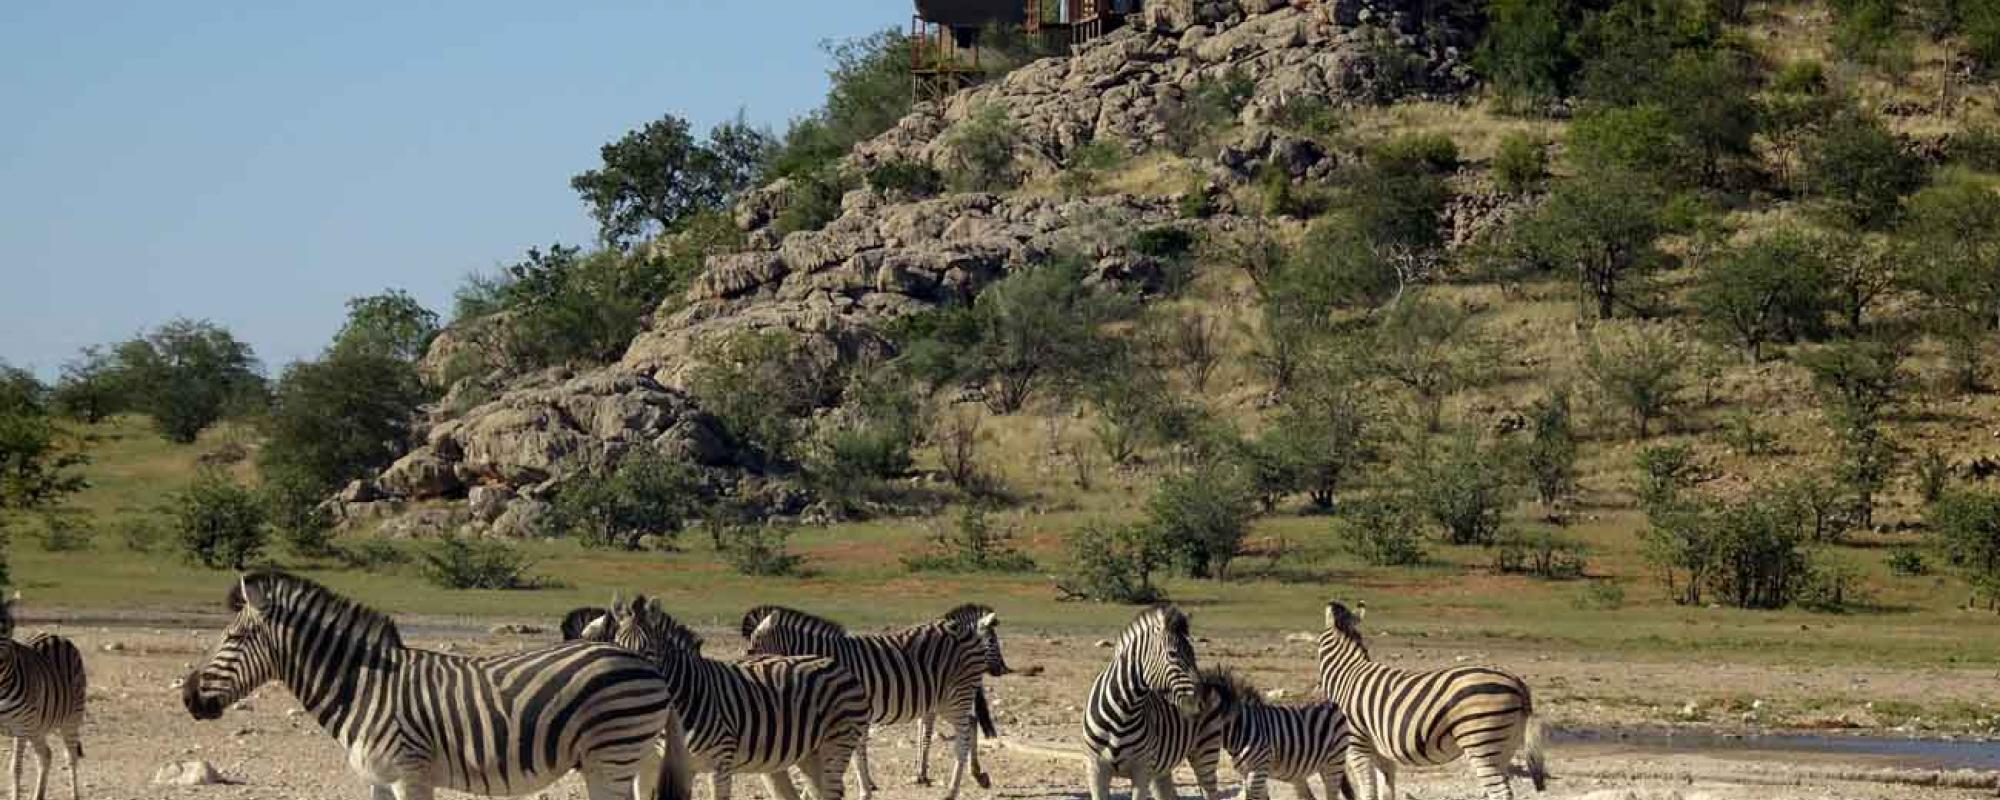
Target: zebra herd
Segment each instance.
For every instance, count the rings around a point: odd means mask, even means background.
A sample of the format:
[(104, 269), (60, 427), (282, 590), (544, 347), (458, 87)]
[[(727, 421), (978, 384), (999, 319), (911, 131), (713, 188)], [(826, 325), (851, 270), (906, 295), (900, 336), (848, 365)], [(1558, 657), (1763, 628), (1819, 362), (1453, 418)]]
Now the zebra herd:
[[(733, 774), (761, 774), (774, 800), (800, 800), (791, 774), (802, 775), (815, 800), (843, 800), (848, 763), (855, 761), (863, 799), (877, 790), (865, 756), (871, 727), (908, 721), (922, 724), (918, 784), (929, 785), (929, 743), (939, 718), (951, 726), (955, 763), (944, 797), (954, 799), (968, 770), (982, 788), (991, 784), (977, 760), (977, 739), (996, 736), (983, 680), (1008, 673), (993, 609), (973, 604), (895, 632), (856, 635), (833, 621), (779, 605), (754, 607), (741, 621), (747, 657), (731, 662), (705, 656), (701, 637), (643, 595), (573, 612), (561, 622), (565, 642), (507, 655), (467, 657), (407, 647), (392, 619), (304, 578), (274, 572), (244, 574), (227, 595), (233, 617), (215, 651), (182, 682), (183, 705), (193, 718), (210, 721), (266, 683), (279, 682), (346, 752), (349, 766), (371, 786), (374, 800), (429, 800), (437, 787), (487, 796), (513, 796), (543, 789), (574, 769), (581, 774), (590, 800), (688, 800), (695, 772), (710, 774), (714, 800), (731, 800)], [(1243, 800), (1266, 800), (1268, 780), (1286, 781), (1305, 800), (1315, 800), (1307, 780), (1319, 775), (1328, 797), (1394, 798), (1397, 766), (1439, 765), (1466, 758), (1488, 799), (1511, 798), (1509, 764), (1519, 752), (1538, 791), (1546, 776), (1529, 689), (1514, 675), (1480, 666), (1406, 672), (1372, 662), (1359, 628), (1366, 607), (1330, 603), (1318, 645), (1320, 702), (1276, 705), (1232, 670), (1199, 665), (1186, 614), (1167, 604), (1140, 612), (1122, 631), (1083, 708), (1083, 752), (1091, 800), (1108, 800), (1112, 778), (1130, 780), (1133, 800), (1174, 798), (1173, 771), (1186, 762), (1205, 800), (1218, 799), (1217, 766), (1225, 751), (1241, 776)], [(18, 800), (24, 746), (40, 761), (32, 798), (42, 800), (52, 762), (47, 737), (60, 736), (70, 761), (72, 800), (80, 796), (76, 771), (86, 683), (81, 655), (67, 639), (46, 634), (16, 643), (7, 607), (0, 603), (0, 731), (14, 737), (14, 797)]]

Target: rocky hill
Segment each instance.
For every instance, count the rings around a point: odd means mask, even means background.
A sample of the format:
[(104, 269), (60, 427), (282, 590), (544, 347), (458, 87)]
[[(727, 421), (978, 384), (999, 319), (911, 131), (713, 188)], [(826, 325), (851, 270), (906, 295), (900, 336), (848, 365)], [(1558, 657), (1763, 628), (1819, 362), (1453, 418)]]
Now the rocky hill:
[[(1291, 5), (1268, 0), (1160, 3), (1145, 18), (1064, 56), (1033, 61), (997, 80), (916, 110), (889, 131), (855, 149), (845, 165), (854, 171), (901, 160), (954, 169), (950, 133), (981, 109), (998, 108), (1021, 134), (1016, 164), (1031, 180), (1061, 171), (1091, 142), (1108, 142), (1133, 155), (1165, 147), (1199, 83), (1227, 77), (1254, 87), (1240, 115), (1243, 125), (1213, 158), (1186, 161), (1191, 180), (1154, 193), (1119, 193), (1074, 199), (1033, 191), (913, 199), (860, 188), (843, 197), (839, 216), (822, 229), (779, 235), (773, 225), (788, 188), (783, 181), (747, 194), (734, 214), (751, 247), (711, 258), (686, 295), (666, 302), (619, 363), (583, 373), (552, 371), (517, 380), (499, 396), (432, 425), (423, 444), (371, 482), (352, 484), (333, 502), (345, 520), (400, 516), (387, 531), (528, 535), (547, 506), (544, 499), (568, 475), (614, 463), (633, 448), (648, 447), (701, 466), (727, 494), (756, 498), (770, 486), (732, 450), (723, 431), (684, 391), (704, 345), (745, 331), (784, 331), (809, 361), (824, 366), (883, 352), (889, 345), (878, 332), (885, 322), (944, 303), (967, 301), (1009, 270), (1059, 252), (1084, 254), (1094, 264), (1089, 280), (1147, 292), (1160, 280), (1160, 263), (1127, 247), (1132, 230), (1169, 225), (1225, 230), (1266, 223), (1254, 216), (1233, 214), (1233, 193), (1271, 163), (1296, 180), (1323, 177), (1339, 160), (1319, 143), (1265, 125), (1288, 101), (1315, 97), (1333, 108), (1365, 107), (1410, 94), (1446, 99), (1471, 84), (1462, 56), (1475, 38), (1474, 21), (1417, 18), (1419, 4), (1383, 0)], [(1181, 221), (1176, 202), (1188, 191), (1213, 195), (1218, 214)], [(481, 327), (441, 336), (429, 362), (480, 344)], [(762, 505), (768, 514), (798, 514), (810, 500), (785, 490)]]

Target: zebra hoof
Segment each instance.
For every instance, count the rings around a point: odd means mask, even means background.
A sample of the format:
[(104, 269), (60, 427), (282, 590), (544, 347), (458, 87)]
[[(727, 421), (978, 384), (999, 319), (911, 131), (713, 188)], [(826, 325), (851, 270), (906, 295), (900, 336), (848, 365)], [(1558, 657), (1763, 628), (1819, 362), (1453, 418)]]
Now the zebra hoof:
[(933, 785), (933, 781), (929, 778), (925, 776), (920, 776), (913, 781), (914, 785), (928, 787)]
[(983, 773), (974, 773), (973, 777), (977, 786), (983, 789), (991, 788), (991, 782), (989, 774)]

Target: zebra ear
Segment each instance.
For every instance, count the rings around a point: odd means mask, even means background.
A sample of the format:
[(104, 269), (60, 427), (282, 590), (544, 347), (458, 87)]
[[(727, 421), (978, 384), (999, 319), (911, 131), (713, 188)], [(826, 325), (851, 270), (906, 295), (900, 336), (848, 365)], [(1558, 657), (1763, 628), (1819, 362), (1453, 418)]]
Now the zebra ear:
[(578, 635), (578, 640), (587, 641), (606, 642), (612, 639), (608, 632), (610, 616), (607, 614), (598, 616), (582, 628)]
[(1330, 629), (1338, 627), (1338, 612), (1340, 605), (1336, 602), (1329, 602), (1325, 608), (1324, 613), (1324, 623), (1325, 627)]
[(981, 630), (990, 630), (998, 625), (997, 613), (989, 612), (979, 618), (976, 623), (977, 628)]
[(240, 596), (245, 606), (261, 611), (266, 601), (266, 593), (261, 581), (253, 581), (247, 575), (240, 578), (239, 587)]
[(1354, 613), (1354, 621), (1359, 622), (1365, 618), (1367, 611), (1367, 605), (1365, 601), (1357, 601)]
[(610, 614), (615, 616), (623, 614), (623, 605), (622, 592), (618, 591), (614, 591), (613, 597), (608, 608)]

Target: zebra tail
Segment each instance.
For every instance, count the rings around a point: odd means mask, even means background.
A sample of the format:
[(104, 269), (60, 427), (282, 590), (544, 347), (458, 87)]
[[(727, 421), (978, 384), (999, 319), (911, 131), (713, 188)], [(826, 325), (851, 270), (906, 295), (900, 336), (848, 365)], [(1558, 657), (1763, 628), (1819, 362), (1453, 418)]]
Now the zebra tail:
[(1537, 792), (1546, 792), (1546, 781), (1548, 776), (1545, 753), (1546, 737), (1546, 728), (1542, 719), (1531, 715), (1526, 721), (1523, 752), (1529, 776)]
[(661, 738), (665, 745), (665, 751), (660, 761), (653, 800), (693, 800), (692, 777), (693, 773), (692, 758), (687, 748), (686, 737), (677, 711), (668, 715), (668, 722)]
[(976, 693), (975, 697), (974, 712), (977, 723), (983, 736), (990, 739), (997, 739), (999, 735), (992, 714), (987, 695), (982, 686)]

